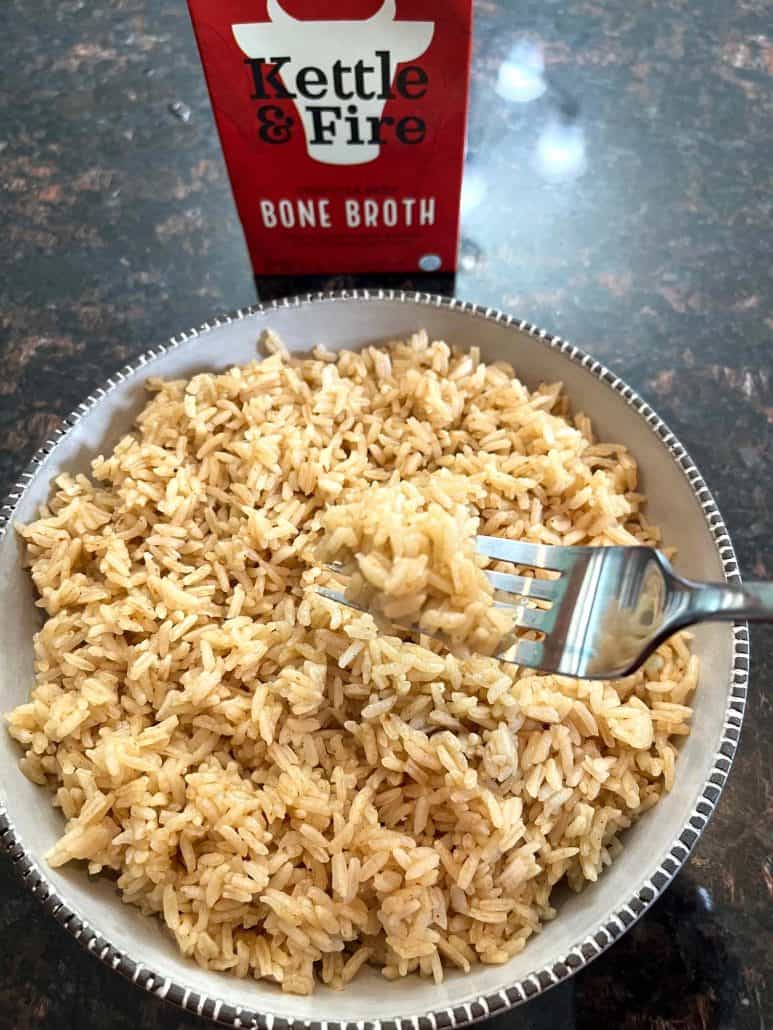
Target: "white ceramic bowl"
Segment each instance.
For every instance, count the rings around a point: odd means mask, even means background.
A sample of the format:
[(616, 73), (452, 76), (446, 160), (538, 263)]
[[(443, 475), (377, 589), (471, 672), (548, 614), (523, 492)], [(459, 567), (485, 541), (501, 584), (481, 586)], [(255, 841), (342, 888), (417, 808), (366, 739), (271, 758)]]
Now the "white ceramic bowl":
[[(703, 665), (693, 730), (680, 754), (675, 789), (626, 833), (624, 850), (596, 885), (561, 902), (559, 916), (505, 966), (481, 966), (466, 976), (450, 972), (440, 987), (414, 977), (389, 986), (377, 972), (366, 972), (340, 994), (320, 987), (310, 999), (284, 995), (272, 985), (205, 971), (183, 958), (157, 922), (122, 904), (107, 880), (92, 880), (76, 865), (50, 870), (42, 858), (61, 833), (61, 818), (44, 790), (29, 783), (18, 770), (19, 750), (5, 732), (0, 732), (0, 837), (27, 884), (59, 922), (97, 956), (145, 989), (227, 1025), (282, 1030), (290, 1024), (315, 1028), (368, 1023), (390, 1030), (459, 1026), (520, 1003), (572, 974), (620, 936), (662, 891), (686, 859), (715, 806), (732, 762), (742, 721), (748, 670), (747, 627), (715, 625), (699, 628), (694, 643)], [(649, 406), (607, 369), (566, 343), (502, 313), (443, 298), (378, 290), (290, 299), (218, 320), (143, 355), (82, 404), (24, 474), (0, 521), (0, 711), (26, 700), (33, 678), (32, 636), (40, 619), (12, 523), (31, 519), (48, 494), (51, 479), (62, 471), (85, 472), (93, 455), (113, 448), (144, 403), (143, 382), (148, 375), (180, 378), (204, 369), (221, 369), (253, 359), (260, 330), (270, 325), (291, 349), (304, 349), (320, 341), (334, 349), (403, 336), (423, 327), (434, 337), (465, 347), (478, 345), (485, 360), (507, 359), (527, 385), (562, 379), (574, 404), (591, 416), (601, 439), (625, 443), (639, 461), (650, 514), (679, 553), (678, 568), (699, 579), (739, 578), (731, 542), (709, 490), (682, 446)]]

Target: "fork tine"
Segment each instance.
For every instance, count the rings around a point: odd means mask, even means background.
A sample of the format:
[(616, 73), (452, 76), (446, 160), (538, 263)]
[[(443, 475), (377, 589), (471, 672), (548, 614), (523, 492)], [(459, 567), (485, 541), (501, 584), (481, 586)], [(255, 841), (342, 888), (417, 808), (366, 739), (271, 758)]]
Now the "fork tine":
[[(526, 629), (531, 629), (546, 633), (552, 629), (555, 615), (551, 610), (532, 609), (502, 601), (494, 601), (494, 606), (512, 611), (514, 627)], [(368, 613), (368, 609), (348, 599), (342, 592), (319, 587), (316, 592), (324, 598), (341, 604), (357, 611)], [(429, 633), (418, 625), (406, 626), (395, 622), (397, 628), (411, 632), (421, 633), (445, 641), (445, 637), (440, 634)], [(529, 643), (527, 640), (521, 643)], [(524, 662), (519, 664), (528, 664)]]
[(563, 591), (563, 584), (560, 580), (540, 580), (530, 577), (486, 570), (485, 574), (495, 589), (526, 597), (532, 597), (547, 600), (556, 600)]
[(377, 613), (350, 600), (341, 592), (317, 586), (317, 594), (327, 599), (338, 603), (357, 611), (371, 615), (378, 624), (388, 625), (402, 632), (429, 637), (450, 646), (450, 640), (443, 634), (430, 632), (419, 625), (398, 623), (384, 618)]
[(530, 608), (520, 605), (494, 600), (494, 606), (501, 609), (508, 610), (513, 616), (514, 626), (526, 629), (533, 629), (548, 634), (553, 628), (556, 616), (554, 609), (547, 610)]
[(497, 537), (478, 535), (476, 539), (476, 551), (491, 558), (516, 564), (557, 571), (565, 571), (573, 565), (582, 548), (556, 547), (519, 541), (512, 541)]
[(537, 669), (544, 667), (544, 647), (542, 641), (534, 641), (520, 640), (510, 645), (504, 650), (496, 655), (499, 660), (510, 663)]
[(348, 599), (342, 592), (321, 587), (317, 587), (317, 592), (320, 596), (348, 607), (361, 612), (368, 613), (368, 609)]

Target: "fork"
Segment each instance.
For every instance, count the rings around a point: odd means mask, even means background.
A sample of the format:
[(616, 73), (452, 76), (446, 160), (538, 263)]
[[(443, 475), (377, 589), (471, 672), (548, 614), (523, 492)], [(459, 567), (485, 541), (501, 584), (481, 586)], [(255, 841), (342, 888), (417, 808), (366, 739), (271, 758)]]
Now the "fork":
[[(577, 678), (614, 679), (631, 674), (675, 631), (702, 621), (773, 621), (773, 582), (724, 583), (696, 583), (676, 574), (666, 557), (654, 548), (634, 546), (585, 547), (541, 545), (489, 536), (476, 537), (478, 554), (524, 569), (549, 571), (553, 578), (539, 578), (514, 572), (485, 571), (494, 589), (494, 604), (512, 611), (514, 629), (539, 634), (541, 639), (508, 636), (494, 656), (505, 662)], [(364, 610), (339, 591), (319, 588), (319, 594), (356, 610)], [(397, 627), (415, 633), (424, 633), (419, 624)], [(341, 573), (341, 566), (328, 566), (333, 572)], [(426, 634), (451, 644), (439, 634)]]

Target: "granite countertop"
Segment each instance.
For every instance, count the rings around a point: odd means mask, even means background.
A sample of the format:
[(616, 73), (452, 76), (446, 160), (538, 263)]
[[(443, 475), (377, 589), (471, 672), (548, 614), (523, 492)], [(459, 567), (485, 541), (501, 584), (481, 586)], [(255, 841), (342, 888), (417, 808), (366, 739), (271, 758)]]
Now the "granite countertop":
[[(769, 210), (773, 92), (773, 22), (766, 0), (562, 0), (478, 0), (461, 265), (457, 279), (418, 283), (507, 310), (564, 335), (605, 362), (652, 402), (694, 455), (726, 516), (744, 571), (773, 580), (773, 446), (773, 298)], [(0, 487), (5, 491), (36, 448), (87, 393), (132, 356), (185, 327), (254, 301), (255, 293), (223, 166), (184, 4), (118, 0), (102, 5), (75, 0), (5, 0), (0, 17), (7, 56), (1, 69), (0, 177), (5, 196), (0, 212)], [(769, 628), (752, 634), (752, 686), (740, 753), (717, 812), (688, 863), (666, 894), (624, 938), (578, 976), (498, 1022), (515, 1030), (601, 1026), (669, 1030), (758, 1030), (773, 1021), (771, 986), (773, 863), (771, 852), (773, 708), (768, 684), (773, 676), (773, 634)], [(200, 1021), (138, 991), (88, 955), (28, 896), (0, 854), (0, 1029), (196, 1028)], [(528, 102), (496, 89), (503, 64), (543, 54), (546, 90)], [(335, 288), (355, 283), (342, 277), (319, 281), (262, 281), (261, 297), (313, 287)], [(546, 135), (560, 130), (564, 143), (559, 161), (544, 162)]]

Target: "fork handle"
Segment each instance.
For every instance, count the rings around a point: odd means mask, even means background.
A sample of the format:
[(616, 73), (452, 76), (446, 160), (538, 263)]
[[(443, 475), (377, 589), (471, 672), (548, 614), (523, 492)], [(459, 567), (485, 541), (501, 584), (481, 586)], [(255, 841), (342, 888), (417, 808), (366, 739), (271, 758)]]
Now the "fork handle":
[(773, 622), (773, 582), (746, 582), (737, 585), (726, 583), (700, 583), (684, 581), (686, 591), (682, 596), (681, 615), (690, 622), (713, 621), (730, 621), (743, 620), (757, 622)]

